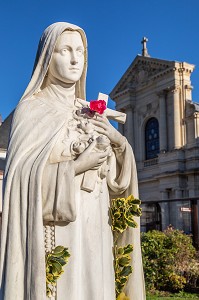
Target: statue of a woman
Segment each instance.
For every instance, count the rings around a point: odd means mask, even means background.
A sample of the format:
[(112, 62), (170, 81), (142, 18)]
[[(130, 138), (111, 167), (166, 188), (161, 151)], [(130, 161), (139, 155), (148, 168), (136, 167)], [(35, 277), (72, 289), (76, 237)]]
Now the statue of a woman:
[[(85, 99), (85, 85), (87, 65), (87, 45), (85, 33), (82, 29), (72, 24), (60, 22), (53, 24), (46, 29), (41, 37), (31, 80), (15, 111), (11, 130), (4, 181), (4, 195), (1, 246), (1, 299), (8, 300), (46, 300), (45, 250), (58, 245), (62, 245), (69, 248), (71, 256), (63, 274), (57, 283), (55, 300), (115, 300), (114, 272), (112, 247), (113, 241), (109, 217), (110, 200), (115, 197), (132, 195), (137, 196), (137, 179), (135, 163), (132, 150), (126, 139), (112, 126), (104, 115), (97, 114), (94, 118), (88, 119), (77, 114), (79, 107), (78, 98)], [(131, 300), (144, 300), (145, 298), (139, 235), (139, 228), (127, 231), (120, 243), (134, 243), (133, 260), (133, 273), (130, 277), (125, 291)], [(88, 175), (91, 170), (96, 174), (96, 181), (92, 187), (87, 189), (90, 180)], [(100, 144), (105, 136), (106, 147), (97, 151), (97, 140), (100, 135)]]

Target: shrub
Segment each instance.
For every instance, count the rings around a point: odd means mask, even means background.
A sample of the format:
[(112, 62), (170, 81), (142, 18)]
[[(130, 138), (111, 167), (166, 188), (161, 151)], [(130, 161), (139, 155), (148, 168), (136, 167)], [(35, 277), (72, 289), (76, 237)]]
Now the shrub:
[(142, 233), (142, 246), (143, 260), (146, 284), (147, 289), (154, 289), (174, 292), (186, 289), (196, 288), (199, 282), (199, 261), (196, 256), (196, 250), (193, 246), (191, 237), (186, 235), (181, 231), (169, 227), (168, 229), (163, 232), (154, 230), (146, 233)]

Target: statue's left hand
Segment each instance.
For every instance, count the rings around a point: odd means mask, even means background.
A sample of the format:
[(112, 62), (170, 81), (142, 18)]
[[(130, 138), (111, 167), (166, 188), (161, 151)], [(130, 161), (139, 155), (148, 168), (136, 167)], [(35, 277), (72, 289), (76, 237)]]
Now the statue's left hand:
[(109, 121), (106, 117), (105, 115), (101, 115), (97, 113), (95, 113), (95, 116), (91, 119), (89, 119), (89, 123), (90, 122), (95, 126), (94, 128), (99, 134), (103, 134), (108, 137), (111, 143), (118, 147), (122, 146), (125, 140), (125, 138), (120, 134), (118, 130), (117, 130), (111, 125)]

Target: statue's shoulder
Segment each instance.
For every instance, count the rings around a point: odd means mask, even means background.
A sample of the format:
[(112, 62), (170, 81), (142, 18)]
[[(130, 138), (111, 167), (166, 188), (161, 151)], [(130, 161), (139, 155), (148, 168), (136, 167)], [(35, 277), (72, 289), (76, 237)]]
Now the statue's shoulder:
[(27, 98), (24, 100), (22, 99), (18, 104), (16, 108), (16, 112), (23, 110), (24, 111), (29, 111), (33, 109), (38, 109), (36, 108), (44, 106), (44, 102), (43, 102), (41, 97), (38, 97), (37, 95), (33, 95), (29, 98)]
[(15, 110), (13, 118), (13, 123), (16, 124), (23, 122), (26, 122), (26, 120), (37, 119), (38, 119), (42, 116), (45, 111), (45, 106), (41, 99), (35, 95), (34, 95), (29, 98), (27, 98), (24, 100), (22, 99), (18, 104)]

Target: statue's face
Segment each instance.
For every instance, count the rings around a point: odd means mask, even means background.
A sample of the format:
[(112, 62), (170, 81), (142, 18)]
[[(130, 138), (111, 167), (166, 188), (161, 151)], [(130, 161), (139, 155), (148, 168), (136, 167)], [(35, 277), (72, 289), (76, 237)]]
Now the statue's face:
[(84, 47), (82, 39), (80, 33), (73, 31), (64, 31), (59, 37), (57, 41), (53, 55), (49, 66), (48, 73), (49, 76), (59, 80), (64, 83), (73, 83), (77, 82), (80, 78), (82, 74), (84, 66)]

